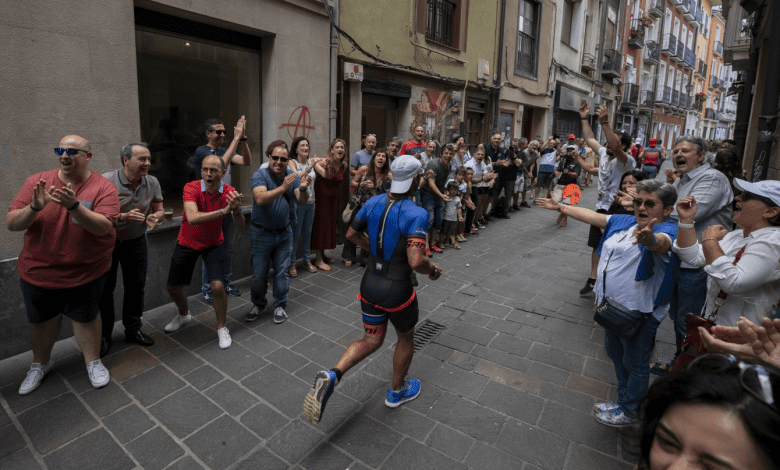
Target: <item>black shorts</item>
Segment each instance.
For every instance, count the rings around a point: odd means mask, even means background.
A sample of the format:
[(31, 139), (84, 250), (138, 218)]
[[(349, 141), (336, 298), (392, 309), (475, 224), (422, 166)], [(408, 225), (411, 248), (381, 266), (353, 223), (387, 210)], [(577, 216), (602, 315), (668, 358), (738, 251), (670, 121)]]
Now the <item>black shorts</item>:
[(370, 271), (366, 271), (362, 279), (360, 290), (361, 295), (364, 299), (361, 304), (363, 322), (367, 324), (378, 325), (384, 324), (389, 320), (400, 335), (413, 329), (419, 319), (419, 308), (416, 296), (410, 304), (401, 310), (390, 312), (374, 306), (376, 305), (389, 309), (396, 308), (408, 302), (415, 293), (410, 280), (390, 280)]
[(99, 312), (99, 303), (102, 295), (107, 273), (97, 279), (81, 286), (61, 289), (51, 289), (39, 287), (20, 279), (21, 288), (23, 295), (27, 312), (28, 320), (31, 324), (43, 323), (54, 318), (59, 314), (63, 314), (72, 320), (81, 323), (88, 323), (94, 320)]
[(456, 235), (457, 231), (458, 222), (456, 221), (444, 220), (442, 226), (440, 233), (442, 236)]
[(224, 244), (222, 244), (202, 250), (195, 250), (191, 248), (185, 247), (177, 243), (173, 254), (171, 260), (167, 282), (167, 285), (171, 287), (178, 287), (189, 285), (198, 259), (201, 255), (206, 268), (207, 277), (209, 281), (217, 280), (222, 281), (225, 276), (224, 274), (223, 261), (225, 254)]
[[(598, 248), (601, 240), (602, 234), (601, 229), (595, 226), (591, 225), (588, 239), (587, 246), (594, 248)], [(607, 210), (602, 209), (598, 209), (596, 212), (600, 214), (608, 214)]]
[(555, 177), (555, 172), (540, 172), (538, 176), (538, 187), (547, 189), (551, 188), (553, 182)]

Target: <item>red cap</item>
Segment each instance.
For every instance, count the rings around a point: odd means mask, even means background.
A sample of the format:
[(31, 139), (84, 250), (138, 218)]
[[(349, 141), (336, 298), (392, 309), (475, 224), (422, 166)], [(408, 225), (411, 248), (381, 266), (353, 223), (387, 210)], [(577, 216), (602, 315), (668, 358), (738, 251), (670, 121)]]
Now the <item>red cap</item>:
[(656, 146), (657, 142), (658, 141), (654, 138), (650, 138), (649, 141), (649, 146), (653, 146), (652, 147)]
[(574, 139), (576, 138), (574, 134), (570, 134), (568, 137), (568, 139)]

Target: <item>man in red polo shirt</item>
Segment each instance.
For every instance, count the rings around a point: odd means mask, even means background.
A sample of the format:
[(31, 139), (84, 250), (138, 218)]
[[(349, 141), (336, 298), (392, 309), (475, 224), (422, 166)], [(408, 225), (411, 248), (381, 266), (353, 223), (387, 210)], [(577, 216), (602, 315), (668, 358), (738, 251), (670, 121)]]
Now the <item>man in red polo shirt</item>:
[(241, 212), (241, 195), (232, 187), (220, 181), (225, 172), (225, 165), (221, 158), (212, 154), (203, 160), (201, 170), (202, 180), (189, 182), (183, 189), (184, 212), (176, 247), (172, 256), (167, 283), (167, 290), (178, 307), (179, 313), (165, 328), (165, 332), (173, 332), (192, 319), (188, 309), (188, 300), (183, 286), (190, 284), (193, 272), (198, 258), (202, 256), (214, 297), (213, 305), (217, 320), (219, 346), (223, 349), (229, 348), (232, 342), (226, 323), (227, 300), (223, 280), (224, 237), (222, 229), (223, 218), (230, 214), (238, 231), (245, 227), (245, 220)]
[(110, 374), (99, 358), (101, 331), (101, 321), (98, 307), (107, 273), (110, 267), (115, 240), (115, 229), (120, 207), (116, 189), (110, 181), (87, 168), (92, 155), (89, 143), (80, 136), (70, 135), (63, 138), (55, 150), (60, 168), (35, 174), (26, 180), (6, 214), (6, 224), (10, 231), (24, 231), (24, 245), (17, 261), (17, 267), (29, 322), (34, 362), (19, 390), (21, 396), (33, 392), (52, 368), (50, 357), (53, 346), (59, 335), (63, 314), (71, 319), (75, 338), (84, 355), (90, 380), (94, 388), (104, 387), (110, 380)]
[(399, 155), (412, 155), (416, 152), (422, 153), (425, 152), (426, 146), (426, 142), (423, 140), (425, 136), (425, 128), (420, 125), (414, 128), (414, 138), (411, 140), (403, 144), (399, 153)]

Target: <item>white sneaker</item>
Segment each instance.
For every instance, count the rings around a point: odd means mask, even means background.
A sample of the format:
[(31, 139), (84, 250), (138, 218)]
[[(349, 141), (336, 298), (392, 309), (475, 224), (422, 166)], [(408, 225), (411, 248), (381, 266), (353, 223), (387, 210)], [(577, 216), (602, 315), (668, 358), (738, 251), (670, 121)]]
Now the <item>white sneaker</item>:
[(188, 312), (186, 316), (181, 316), (183, 315), (177, 314), (176, 316), (169, 324), (165, 326), (164, 330), (167, 332), (173, 332), (179, 329), (183, 325), (189, 322), (192, 318), (190, 313)]
[(40, 363), (32, 363), (30, 370), (29, 370), (25, 379), (22, 383), (19, 390), (19, 395), (25, 395), (31, 393), (39, 387), (45, 375), (52, 370), (51, 360), (48, 363), (42, 366)]
[(229, 348), (232, 344), (232, 340), (229, 331), (226, 326), (217, 330), (219, 339), (219, 344), (220, 348), (225, 349)]
[(96, 388), (100, 388), (106, 386), (110, 380), (110, 376), (109, 372), (100, 359), (98, 359), (89, 363), (87, 367), (88, 374), (93, 387)]
[(277, 307), (274, 312), (274, 323), (276, 324), (280, 324), (284, 322), (288, 317), (288, 316), (285, 311), (282, 307)]

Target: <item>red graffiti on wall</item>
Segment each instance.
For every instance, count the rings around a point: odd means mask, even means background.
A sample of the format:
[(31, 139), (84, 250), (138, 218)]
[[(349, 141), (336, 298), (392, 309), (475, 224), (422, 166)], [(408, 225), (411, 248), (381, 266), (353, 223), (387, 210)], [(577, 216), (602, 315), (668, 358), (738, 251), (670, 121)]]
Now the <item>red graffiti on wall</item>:
[[(281, 125), (279, 129), (286, 128), (289, 136), (293, 139), (299, 136), (308, 137), (311, 130), (316, 129), (312, 125), (310, 112), (307, 107), (302, 105), (294, 109), (287, 122)], [(297, 119), (294, 123), (293, 121), (297, 112)]]

